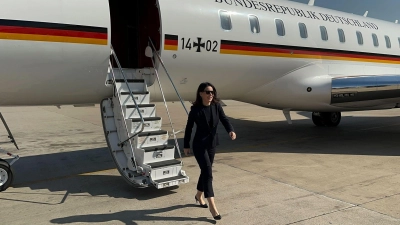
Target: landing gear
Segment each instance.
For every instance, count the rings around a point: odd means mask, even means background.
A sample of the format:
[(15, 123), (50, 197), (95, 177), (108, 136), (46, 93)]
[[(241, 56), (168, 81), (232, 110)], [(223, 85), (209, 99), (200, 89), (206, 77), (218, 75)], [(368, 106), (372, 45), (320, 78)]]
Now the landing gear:
[(321, 126), (334, 127), (338, 126), (341, 120), (341, 112), (313, 112), (312, 115), (312, 119), (315, 125), (317, 126)]
[(13, 174), (10, 165), (4, 160), (0, 159), (0, 192), (6, 190), (11, 184), (13, 180)]

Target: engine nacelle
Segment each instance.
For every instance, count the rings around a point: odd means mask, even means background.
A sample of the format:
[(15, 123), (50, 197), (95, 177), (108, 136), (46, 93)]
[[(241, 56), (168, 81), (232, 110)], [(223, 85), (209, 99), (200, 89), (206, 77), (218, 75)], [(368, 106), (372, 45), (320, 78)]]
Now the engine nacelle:
[(323, 66), (315, 65), (311, 65), (289, 73), (282, 77), (267, 85), (270, 90), (268, 95), (266, 96), (265, 101), (268, 107), (280, 109), (300, 110), (311, 111), (322, 111), (326, 110), (329, 111), (336, 108), (330, 105), (331, 99), (332, 77), (326, 74), (328, 73)]

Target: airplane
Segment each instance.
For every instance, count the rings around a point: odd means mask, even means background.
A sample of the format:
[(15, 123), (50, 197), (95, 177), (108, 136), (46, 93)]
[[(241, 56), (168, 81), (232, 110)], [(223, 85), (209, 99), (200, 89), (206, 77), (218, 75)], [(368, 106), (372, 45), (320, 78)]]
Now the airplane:
[[(183, 170), (181, 161), (174, 158), (175, 151), (179, 152), (178, 144), (168, 145), (169, 136), (176, 136), (161, 130), (161, 118), (157, 117), (152, 101), (194, 100), (197, 86), (204, 81), (210, 81), (216, 86), (222, 99), (232, 99), (282, 111), (287, 121), (291, 123), (290, 111), (307, 111), (312, 113), (312, 121), (317, 126), (335, 127), (339, 125), (342, 111), (389, 109), (398, 107), (400, 102), (400, 32), (397, 24), (314, 6), (313, 0), (307, 5), (289, 1), (269, 0), (92, 0), (79, 1), (21, 0), (4, 0), (1, 8), (0, 35), (1, 58), (0, 63), (0, 102), (0, 106), (61, 105), (75, 105), (100, 104), (104, 131), (110, 152), (122, 177), (133, 186), (165, 188), (189, 182), (189, 178)], [(13, 176), (10, 163), (0, 160), (0, 192), (11, 186)], [(148, 87), (158, 83), (163, 95), (151, 95)], [(11, 141), (16, 142), (10, 132)]]

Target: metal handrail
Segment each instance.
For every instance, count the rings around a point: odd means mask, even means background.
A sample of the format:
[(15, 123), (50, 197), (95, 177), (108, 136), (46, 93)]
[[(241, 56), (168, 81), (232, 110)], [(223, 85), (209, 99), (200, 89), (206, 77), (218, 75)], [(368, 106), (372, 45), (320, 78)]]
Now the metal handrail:
[[(122, 108), (120, 100), (120, 96), (119, 92), (117, 92), (117, 96), (119, 103), (119, 107), (121, 111), (122, 117), (124, 117), (123, 121), (126, 133), (127, 136), (129, 137), (128, 129), (127, 124), (125, 120), (125, 116), (123, 112), (123, 108)], [(136, 169), (137, 170), (138, 170), (135, 156), (134, 151), (132, 147), (132, 145), (129, 146), (131, 152), (134, 165)], [(111, 60), (109, 62), (109, 66), (113, 77), (113, 81), (115, 85), (115, 80), (116, 80), (113, 68), (112, 67)], [(123, 148), (123, 146), (119, 146), (121, 145), (119, 143), (118, 146)], [(115, 86), (114, 87), (114, 91), (116, 91)]]
[[(134, 134), (130, 138), (129, 134), (122, 107), (121, 102), (119, 102), (119, 103), (121, 111), (123, 117), (123, 121), (125, 126), (125, 129), (127, 133), (128, 139), (119, 143), (118, 142), (118, 146), (123, 147), (126, 142), (129, 141), (144, 130), (144, 124), (145, 124), (144, 120), (137, 103), (133, 95), (126, 78), (117, 56), (111, 44), (111, 52), (113, 57), (116, 62), (119, 69), (124, 79), (124, 81), (128, 88), (130, 97), (131, 97), (134, 102), (135, 105), (141, 119), (142, 126), (140, 131)], [(130, 147), (129, 145), (132, 155), (133, 162), (136, 169), (137, 170), (138, 170), (138, 166), (136, 160), (136, 159), (133, 148), (131, 142)], [(114, 89), (116, 88), (115, 83), (116, 85), (116, 79), (113, 67), (110, 60), (109, 63), (110, 68), (113, 78), (114, 85)], [(118, 99), (118, 101), (120, 101), (120, 92), (116, 91)]]
[[(130, 137), (124, 141), (118, 144), (121, 146), (123, 146), (125, 142), (129, 141), (131, 139), (140, 133), (144, 130), (145, 124), (144, 119), (140, 111), (137, 103), (133, 95), (126, 78), (117, 56), (116, 55), (112, 46), (111, 44), (112, 55), (113, 55), (119, 69), (124, 79), (124, 81), (127, 85), (128, 91), (129, 89), (129, 94), (132, 99), (134, 102), (139, 115), (141, 120), (142, 126), (141, 130), (138, 132), (134, 134)], [(115, 81), (115, 76), (114, 78), (114, 83)]]
[[(181, 103), (185, 110), (187, 114), (189, 114), (187, 109), (183, 102), (183, 101), (174, 84), (172, 80), (170, 74), (169, 76), (168, 70), (167, 70), (163, 61), (161, 58), (161, 57), (156, 50), (156, 49), (150, 37), (149, 36), (149, 40), (152, 47), (154, 53), (156, 53), (156, 55), (159, 61), (163, 67), (172, 85), (175, 90), (176, 93), (179, 98)], [(153, 63), (155, 69), (155, 65), (153, 61)]]
[[(0, 142), (0, 144), (13, 143), (17, 150), (20, 150), (13, 135), (12, 135), (11, 131), (8, 126), (7, 123), (4, 118), (1, 112), (0, 113), (0, 118), (3, 124), (7, 131), (8, 135), (9, 141)], [(21, 158), (17, 155), (15, 155), (5, 150), (0, 147), (0, 153), (4, 153), (13, 158), (11, 162), (9, 162), (10, 167), (12, 165), (17, 161)]]
[(164, 94), (159, 77), (159, 75), (157, 69), (155, 67), (155, 63), (153, 59), (154, 58), (151, 58), (152, 64), (153, 62), (153, 67), (154, 67), (157, 78), (157, 79), (162, 96), (169, 120), (172, 130), (172, 131), (177, 149), (180, 158), (182, 161), (182, 156), (180, 150), (176, 135), (176, 133), (174, 129), (168, 107), (166, 103), (165, 95)]

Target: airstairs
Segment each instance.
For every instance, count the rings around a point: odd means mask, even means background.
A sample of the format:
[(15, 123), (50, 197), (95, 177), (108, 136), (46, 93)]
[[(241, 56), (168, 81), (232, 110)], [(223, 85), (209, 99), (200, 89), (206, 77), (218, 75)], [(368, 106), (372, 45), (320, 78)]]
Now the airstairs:
[[(119, 68), (113, 68), (110, 60), (109, 73), (106, 79), (106, 86), (113, 88), (113, 96), (109, 98), (105, 99), (101, 102), (101, 113), (103, 124), (104, 132), (109, 149), (119, 172), (126, 181), (133, 186), (138, 187), (145, 187), (154, 186), (158, 189), (179, 185), (189, 182), (189, 178), (182, 168), (183, 164), (181, 160), (181, 156), (173, 127), (172, 128), (172, 133), (175, 138), (175, 145), (168, 145), (170, 135), (168, 131), (162, 130), (162, 118), (158, 117), (156, 111), (156, 106), (150, 102), (150, 94), (148, 86), (152, 85), (158, 76), (158, 72), (153, 68), (131, 69), (122, 69), (116, 55), (112, 49), (112, 54), (116, 63)], [(177, 152), (180, 159), (175, 159), (175, 152)]]

